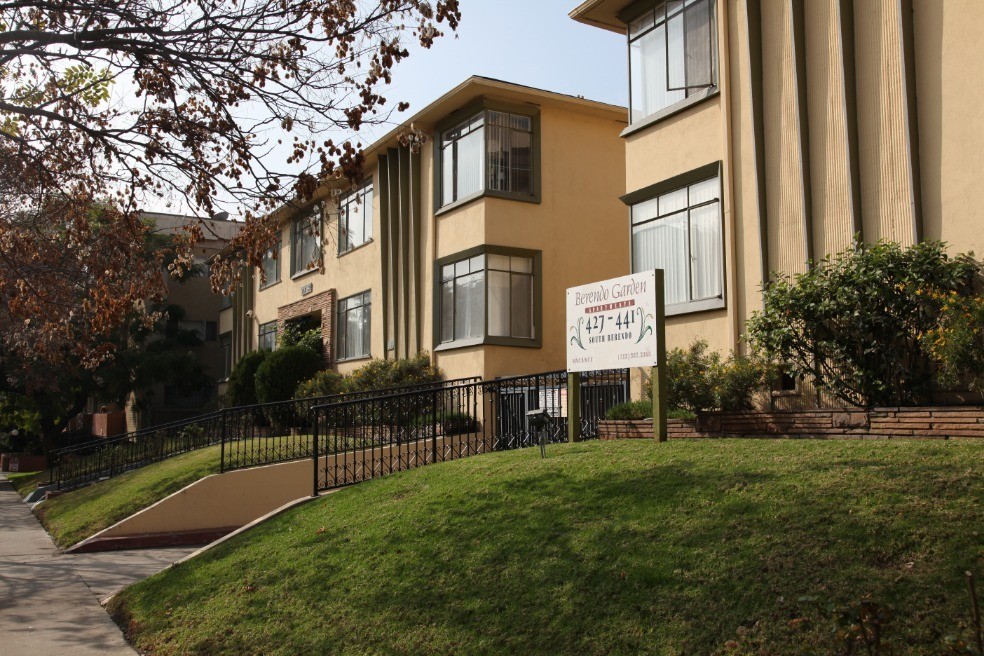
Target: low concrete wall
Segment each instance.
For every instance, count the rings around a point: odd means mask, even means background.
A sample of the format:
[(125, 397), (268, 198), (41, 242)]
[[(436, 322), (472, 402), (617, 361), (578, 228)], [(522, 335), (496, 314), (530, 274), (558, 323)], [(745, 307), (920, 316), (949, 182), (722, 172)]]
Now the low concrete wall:
[[(670, 438), (699, 437), (761, 437), (766, 436), (840, 438), (899, 438), (903, 437), (929, 439), (965, 438), (984, 438), (984, 406), (944, 406), (940, 407), (875, 408), (869, 411), (853, 408), (817, 410), (758, 412), (714, 412), (702, 414), (697, 420), (668, 420), (668, 432)], [(652, 437), (652, 420), (599, 422), (599, 436), (604, 439)]]
[[(296, 461), (227, 472), (208, 476), (192, 484), (72, 547), (71, 551), (89, 551), (159, 545), (202, 544), (241, 527), (292, 501), (312, 495), (314, 470), (311, 458)], [(484, 443), (477, 438), (465, 436), (421, 440), (400, 446), (369, 449), (319, 458), (319, 476), (328, 470), (331, 485), (352, 483), (419, 466), (430, 461), (436, 443), (438, 461), (455, 459), (464, 451), (469, 455), (483, 451)]]

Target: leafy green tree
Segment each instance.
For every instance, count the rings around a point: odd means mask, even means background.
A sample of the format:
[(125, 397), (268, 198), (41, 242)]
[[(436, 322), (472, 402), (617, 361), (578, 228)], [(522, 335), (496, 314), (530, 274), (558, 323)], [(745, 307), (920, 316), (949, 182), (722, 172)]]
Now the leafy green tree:
[(259, 403), (268, 403), (292, 399), (295, 391), (300, 383), (313, 377), (323, 366), (323, 360), (317, 353), (306, 347), (292, 346), (277, 349), (268, 355), (257, 369), (255, 379), (256, 395)]
[(766, 357), (787, 368), (791, 375), (803, 376), (844, 402), (861, 407), (914, 405), (930, 402), (935, 364), (925, 346), (924, 336), (936, 326), (945, 302), (949, 296), (966, 297), (973, 294), (981, 265), (969, 254), (949, 257), (942, 242), (924, 242), (907, 248), (885, 241), (869, 245), (861, 244), (815, 263), (808, 272), (791, 277), (777, 274), (764, 291), (764, 308), (749, 319), (748, 338)]
[(254, 405), (258, 403), (256, 391), (255, 377), (258, 369), (272, 351), (261, 349), (256, 351), (252, 351), (242, 356), (233, 368), (229, 376), (226, 394), (228, 403), (233, 406)]

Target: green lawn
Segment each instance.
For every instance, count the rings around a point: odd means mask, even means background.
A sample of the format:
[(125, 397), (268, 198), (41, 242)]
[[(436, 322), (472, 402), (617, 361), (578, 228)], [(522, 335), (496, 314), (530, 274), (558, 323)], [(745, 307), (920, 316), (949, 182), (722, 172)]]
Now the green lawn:
[(139, 650), (153, 655), (334, 654), (834, 654), (832, 612), (800, 598), (810, 596), (839, 606), (869, 597), (896, 610), (885, 634), (896, 655), (939, 654), (946, 634), (970, 638), (970, 608), (962, 572), (970, 568), (984, 575), (984, 442), (709, 440), (662, 443), (624, 441), (551, 446), (544, 462), (535, 449), (476, 457), (408, 472), (347, 488), (291, 511), (190, 561), (127, 589), (115, 598), (111, 611)]
[(42, 472), (6, 472), (5, 476), (20, 496), (25, 497), (35, 489), (39, 483), (46, 483), (49, 479), (49, 473), (46, 471)]
[(214, 446), (186, 453), (49, 499), (39, 506), (36, 512), (58, 547), (66, 548), (123, 519), (203, 477), (219, 471), (219, 446)]

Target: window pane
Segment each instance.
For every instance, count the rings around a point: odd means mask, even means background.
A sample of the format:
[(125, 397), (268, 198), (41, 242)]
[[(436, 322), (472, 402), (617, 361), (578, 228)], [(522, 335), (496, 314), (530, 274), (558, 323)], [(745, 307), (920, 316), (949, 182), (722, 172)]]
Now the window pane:
[(494, 254), (488, 254), (488, 268), (503, 271), (510, 271), (510, 258), (506, 256)]
[(510, 186), (509, 191), (526, 194), (532, 193), (532, 135), (527, 132), (513, 132), (511, 140), (509, 153), (510, 163)]
[(631, 210), (631, 214), (633, 225), (651, 219), (658, 217), (658, 199), (655, 198), (650, 200), (642, 202), (632, 206)]
[(448, 204), (454, 201), (454, 179), (453, 175), (454, 165), (454, 143), (444, 146), (442, 154), (442, 204)]
[(484, 272), (479, 271), (456, 279), (454, 292), (455, 300), (454, 332), (456, 340), (482, 336), (484, 329)]
[(711, 200), (718, 199), (720, 190), (719, 177), (710, 179), (690, 186), (689, 202), (691, 206), (703, 203)]
[(354, 196), (348, 204), (348, 248), (352, 248), (365, 243), (364, 221), (363, 212), (363, 206), (357, 202)]
[(511, 271), (515, 272), (530, 273), (532, 272), (532, 261), (530, 258), (520, 257), (511, 257)]
[(455, 269), (454, 265), (444, 265), (442, 268), (442, 281), (446, 281), (453, 278)]
[(641, 16), (630, 22), (629, 27), (629, 39), (633, 38), (645, 31), (653, 27), (654, 21), (653, 11), (650, 10)]
[(664, 216), (687, 208), (688, 204), (688, 198), (687, 189), (683, 188), (663, 195), (659, 197), (659, 215)]
[(441, 342), (452, 341), (454, 338), (454, 280), (449, 280), (442, 283), (441, 298)]
[(485, 255), (478, 255), (470, 258), (470, 268), (471, 272), (482, 271), (485, 267)]
[(669, 18), (666, 23), (667, 42), (665, 47), (668, 60), (667, 68), (668, 72), (667, 86), (668, 90), (682, 90), (686, 85), (685, 72), (684, 27), (682, 14), (678, 14)]
[(510, 336), (510, 273), (497, 271), (489, 271), (488, 298), (489, 336)]
[(470, 260), (462, 260), (454, 263), (454, 270), (455, 276), (464, 276), (470, 272), (470, 268), (469, 266)]
[(364, 220), (364, 239), (367, 241), (373, 238), (373, 187), (370, 185), (366, 190), (363, 196), (362, 212)]
[(630, 44), (632, 120), (637, 121), (685, 98), (684, 91), (670, 91), (667, 79), (666, 52), (666, 25), (660, 25), (654, 30)]
[(720, 204), (718, 202), (690, 211), (691, 231), (690, 235), (692, 256), (692, 300), (718, 297), (722, 295), (722, 241), (720, 215)]
[(533, 338), (533, 298), (532, 287), (533, 279), (531, 275), (511, 275), (511, 337)]
[(653, 222), (633, 229), (633, 271), (639, 272), (659, 268), (664, 270), (665, 300), (667, 304), (680, 303), (688, 300), (687, 295), (688, 287), (687, 226), (686, 213)]
[(686, 33), (686, 57), (685, 66), (686, 86), (690, 88), (710, 86), (713, 82), (712, 73), (711, 46), (711, 0), (702, 0), (688, 6), (683, 13)]
[(456, 155), (457, 173), (456, 177), (457, 187), (455, 195), (455, 200), (468, 196), (481, 190), (483, 174), (483, 151), (484, 129), (478, 129), (459, 140), (456, 144), (457, 151)]

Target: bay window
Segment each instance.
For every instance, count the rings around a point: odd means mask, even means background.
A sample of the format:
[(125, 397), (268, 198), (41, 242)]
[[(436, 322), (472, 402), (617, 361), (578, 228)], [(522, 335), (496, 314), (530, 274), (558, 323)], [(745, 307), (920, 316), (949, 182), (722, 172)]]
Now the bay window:
[(437, 266), (437, 341), (442, 345), (484, 343), (533, 346), (538, 345), (538, 318), (539, 252), (500, 248), (489, 246), (476, 249), (438, 261)]
[(343, 196), (339, 203), (338, 236), (338, 253), (342, 254), (371, 241), (373, 236), (373, 187), (371, 179), (359, 188)]
[(667, 0), (656, 4), (628, 21), (630, 77), (630, 114), (632, 124), (703, 92), (716, 88), (717, 51), (715, 9), (715, 0)]
[(483, 103), (481, 107), (465, 113), (469, 118), (455, 122), (439, 132), (437, 154), (439, 158), (438, 203), (442, 208), (483, 194), (525, 200), (536, 201), (538, 197), (536, 162), (537, 144), (537, 116)]
[(337, 348), (337, 359), (342, 360), (366, 357), (370, 356), (371, 324), (371, 294), (369, 290), (338, 301), (337, 325), (338, 329)]
[(720, 174), (716, 172), (711, 176), (673, 188), (661, 189), (651, 197), (631, 204), (632, 248), (632, 271), (639, 272), (658, 268), (664, 270), (665, 301), (669, 314), (675, 313), (670, 306), (677, 306), (677, 312), (723, 306), (723, 247)]

